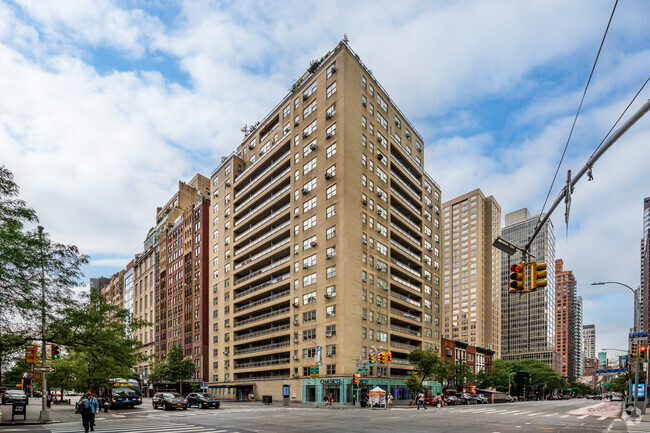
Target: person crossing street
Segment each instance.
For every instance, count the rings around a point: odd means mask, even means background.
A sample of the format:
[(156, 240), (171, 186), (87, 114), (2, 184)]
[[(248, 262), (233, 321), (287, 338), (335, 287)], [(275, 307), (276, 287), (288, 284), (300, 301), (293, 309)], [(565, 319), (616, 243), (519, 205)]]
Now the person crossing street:
[(99, 404), (96, 398), (91, 395), (91, 390), (87, 390), (77, 403), (77, 413), (80, 413), (82, 416), (82, 422), (85, 432), (94, 431), (95, 418), (95, 414), (99, 412)]

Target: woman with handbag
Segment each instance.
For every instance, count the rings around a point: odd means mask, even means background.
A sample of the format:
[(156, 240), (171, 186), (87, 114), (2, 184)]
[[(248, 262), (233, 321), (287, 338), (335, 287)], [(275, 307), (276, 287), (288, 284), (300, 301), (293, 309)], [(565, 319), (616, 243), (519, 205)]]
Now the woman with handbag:
[(91, 395), (91, 390), (87, 390), (77, 403), (77, 409), (75, 413), (82, 414), (82, 423), (86, 433), (90, 431), (94, 431), (94, 421), (95, 415), (99, 410), (99, 404), (96, 398)]

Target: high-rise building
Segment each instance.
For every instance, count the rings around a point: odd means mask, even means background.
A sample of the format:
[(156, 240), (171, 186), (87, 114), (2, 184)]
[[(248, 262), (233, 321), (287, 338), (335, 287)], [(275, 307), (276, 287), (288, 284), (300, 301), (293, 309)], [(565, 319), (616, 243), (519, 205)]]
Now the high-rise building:
[(600, 368), (607, 368), (607, 353), (603, 351), (604, 352), (598, 352), (598, 364)]
[(110, 283), (110, 278), (104, 277), (99, 277), (97, 278), (90, 278), (90, 290), (93, 291), (93, 290), (99, 293), (100, 293), (103, 288)]
[(648, 331), (650, 327), (650, 248), (646, 248), (650, 242), (650, 197), (645, 197), (643, 207), (643, 226), (641, 242), (640, 267), (640, 285), (636, 293), (638, 306), (635, 310), (635, 326), (637, 331)]
[(577, 283), (572, 271), (563, 269), (563, 259), (555, 259), (556, 315), (556, 326), (555, 347), (560, 356), (561, 368), (561, 375), (570, 382), (575, 382), (576, 378), (576, 355), (578, 347), (577, 341), (575, 337), (576, 325), (576, 287)]
[(211, 275), (210, 388), (223, 398), (245, 398), (248, 393), (281, 397), (284, 384), (290, 386), (289, 395), (299, 401), (322, 401), (323, 395), (332, 394), (335, 401), (353, 402), (353, 375), (370, 354), (391, 353), (393, 362), (368, 366), (368, 371), (359, 373), (365, 387), (383, 386), (399, 400), (411, 398), (403, 382), (410, 368), (406, 355), (414, 349), (440, 350), (440, 188), (423, 169), (424, 153), (422, 137), (345, 41), (312, 65), (276, 107), (248, 132), (244, 140), (211, 175), (210, 250)]
[(124, 303), (123, 308), (127, 310), (132, 316), (134, 312), (133, 307), (133, 299), (134, 277), (134, 271), (133, 267), (134, 263), (134, 260), (132, 260), (127, 264), (124, 276)]
[(584, 370), (584, 353), (582, 333), (583, 327), (583, 300), (581, 296), (576, 296), (575, 305), (575, 314), (574, 329), (573, 331), (574, 335), (575, 349), (574, 354), (575, 376), (577, 378), (582, 377)]
[(501, 208), (493, 196), (486, 198), (480, 188), (443, 203), (443, 334), (445, 338), (493, 350), (498, 358), (501, 335), (501, 303), (501, 257), (499, 251), (492, 246), (493, 240), (501, 234)]
[(190, 357), (194, 363), (196, 368), (192, 381), (203, 381), (208, 378), (208, 300), (209, 265), (208, 246), (208, 218), (210, 202), (209, 179), (197, 173), (187, 184), (180, 181), (178, 191), (163, 207), (157, 208), (156, 221), (160, 236), (155, 250), (159, 254), (156, 261), (155, 302), (155, 352), (159, 358), (164, 359), (172, 346), (181, 346), (186, 357)]
[(125, 270), (121, 270), (113, 275), (110, 280), (108, 284), (100, 288), (100, 294), (103, 295), (107, 302), (112, 305), (117, 306), (120, 308), (124, 308), (124, 276), (126, 272)]
[(596, 359), (596, 332), (594, 324), (583, 325), (583, 351), (585, 359)]
[[(529, 251), (538, 263), (547, 263), (547, 286), (526, 294), (509, 294), (509, 274), (510, 266), (519, 262), (523, 258), (502, 253), (502, 288), (501, 303), (502, 339), (501, 350), (502, 360), (540, 359), (559, 372), (560, 368), (559, 356), (555, 349), (555, 240), (552, 222), (548, 219), (532, 243)], [(513, 244), (523, 247), (531, 237), (542, 215), (531, 217), (527, 209), (524, 208), (505, 215), (505, 225), (502, 231), (502, 237)]]

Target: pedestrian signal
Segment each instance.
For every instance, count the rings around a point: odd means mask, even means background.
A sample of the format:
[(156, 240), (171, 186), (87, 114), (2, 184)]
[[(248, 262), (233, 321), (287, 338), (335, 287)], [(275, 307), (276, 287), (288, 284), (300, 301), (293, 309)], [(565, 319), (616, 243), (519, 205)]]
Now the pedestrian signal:
[(547, 274), (546, 270), (547, 266), (546, 263), (540, 263), (532, 262), (531, 266), (530, 287), (531, 290), (535, 290), (539, 287), (547, 287)]
[(510, 293), (519, 293), (523, 291), (525, 287), (524, 278), (525, 280), (525, 274), (526, 262), (521, 262), (511, 266), (509, 276), (510, 280), (509, 285), (510, 289), (509, 290)]

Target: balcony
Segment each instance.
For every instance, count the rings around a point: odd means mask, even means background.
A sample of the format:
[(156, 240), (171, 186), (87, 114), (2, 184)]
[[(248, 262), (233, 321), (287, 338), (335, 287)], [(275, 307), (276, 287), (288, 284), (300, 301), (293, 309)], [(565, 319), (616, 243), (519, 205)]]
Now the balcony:
[(419, 346), (396, 342), (391, 341), (390, 344), (391, 347), (395, 347), (412, 351), (417, 350), (422, 348)]
[(397, 276), (391, 273), (390, 279), (395, 281), (408, 287), (413, 290), (418, 291), (416, 292), (421, 292), (421, 288), (414, 285), (408, 281)]
[(255, 224), (251, 226), (243, 232), (234, 237), (234, 241), (236, 242), (238, 241), (248, 234), (274, 218), (290, 208), (290, 204), (286, 204), (279, 209), (273, 212), (267, 217)]
[(267, 313), (256, 316), (246, 319), (240, 321), (235, 323), (235, 327), (247, 324), (256, 322), (290, 312), (290, 307), (287, 307), (271, 311)]
[(391, 153), (392, 161), (396, 162), (420, 187), (422, 185), (421, 181), (413, 174), (412, 170), (408, 167), (399, 159), (402, 159), (392, 152)]
[(391, 307), (390, 310), (391, 313), (397, 316), (406, 318), (417, 322), (421, 322), (422, 320), (421, 318), (417, 316), (410, 313), (408, 313), (393, 307)]
[(409, 328), (396, 325), (391, 325), (390, 328), (391, 330), (408, 334), (413, 335), (419, 337), (421, 337), (421, 332)]
[(402, 178), (402, 175), (391, 167), (390, 172), (393, 177), (393, 179), (397, 179), (403, 187), (407, 189), (410, 192), (418, 199), (416, 200), (422, 200), (422, 193), (417, 191), (410, 185), (408, 184), (411, 183), (407, 181)]
[(257, 306), (262, 305), (277, 299), (285, 297), (290, 295), (290, 289), (258, 300), (238, 307), (234, 309), (234, 314)]
[(234, 341), (240, 341), (242, 340), (270, 334), (290, 329), (289, 323), (284, 325), (280, 325), (275, 327), (267, 328), (262, 330), (238, 335), (234, 337)]
[(393, 357), (392, 361), (391, 362), (392, 364), (409, 365), (413, 365), (406, 359), (402, 359)]
[(396, 265), (402, 269), (420, 278), (421, 278), (421, 272), (417, 271), (409, 266), (391, 257), (390, 262)]
[(400, 193), (391, 185), (390, 190), (394, 195), (398, 197), (408, 206), (418, 215), (420, 216), (422, 215), (421, 210), (416, 207), (409, 198)]
[(261, 375), (250, 375), (242, 377), (234, 377), (234, 381), (244, 382), (242, 381), (252, 381), (272, 379), (289, 379), (291, 375), (287, 374), (283, 374)]
[(250, 362), (248, 363), (236, 364), (234, 368), (239, 369), (257, 367), (263, 367), (268, 366), (285, 364), (290, 363), (290, 358), (281, 358), (275, 359), (262, 361)]
[(267, 205), (279, 197), (290, 189), (290, 185), (286, 185), (285, 187), (275, 193), (271, 194), (271, 196), (267, 199), (255, 207), (250, 209), (246, 214), (240, 216), (238, 220), (235, 221), (234, 226), (236, 226)]
[(418, 301), (403, 295), (399, 294), (395, 292), (391, 291), (391, 296), (408, 303), (417, 307), (421, 308), (422, 304)]
[(410, 217), (400, 211), (395, 207), (392, 204), (390, 207), (391, 211), (400, 216), (408, 223), (413, 227), (420, 232), (422, 232), (422, 230), (419, 224), (421, 223), (417, 223), (412, 221)]
[(285, 280), (290, 278), (290, 273), (287, 273), (280, 276), (267, 281), (258, 285), (252, 287), (243, 291), (239, 292), (234, 295), (234, 300), (239, 298), (258, 291), (263, 289), (269, 286)]
[[(254, 178), (250, 179), (249, 182), (238, 191), (235, 194), (234, 198), (236, 199), (252, 185), (262, 178), (266, 174), (282, 162), (286, 157), (290, 155), (291, 151), (289, 150), (277, 158), (269, 167), (265, 169), (258, 175)], [(239, 179), (241, 176), (240, 174), (235, 180)]]
[(288, 244), (290, 241), (290, 237), (286, 237), (288, 238), (283, 239), (276, 243), (272, 243), (271, 246), (251, 256), (247, 259), (235, 265), (234, 268), (236, 270), (249, 263), (267, 254), (268, 253), (277, 249), (284, 245)]
[(405, 230), (400, 227), (396, 224), (391, 221), (390, 226), (408, 239), (417, 245), (421, 247), (422, 246), (421, 242), (411, 235)]
[(390, 244), (396, 247), (406, 254), (415, 259), (415, 260), (422, 261), (421, 256), (418, 255), (414, 253), (409, 249), (398, 242), (394, 239), (390, 239)]
[(281, 265), (290, 261), (290, 255), (276, 262), (274, 262), (256, 271), (234, 281), (234, 285), (236, 285), (246, 281), (252, 278), (265, 272)]
[(257, 244), (290, 225), (290, 221), (286, 221), (275, 228), (274, 226), (270, 231), (266, 232), (257, 238), (250, 240), (249, 243), (240, 248), (235, 250), (234, 253), (235, 256), (239, 254), (249, 248)]
[(291, 343), (287, 340), (282, 342), (269, 344), (258, 346), (249, 347), (244, 349), (239, 349), (234, 351), (234, 355), (239, 355), (243, 354), (259, 352), (269, 350), (280, 348), (289, 347)]
[(271, 187), (276, 180), (281, 179), (290, 172), (290, 168), (288, 168), (276, 176), (270, 178), (266, 184), (262, 187), (253, 193), (249, 195), (249, 197), (245, 199), (240, 203), (234, 206), (234, 211), (237, 212), (243, 207), (255, 198), (266, 191), (267, 189)]

